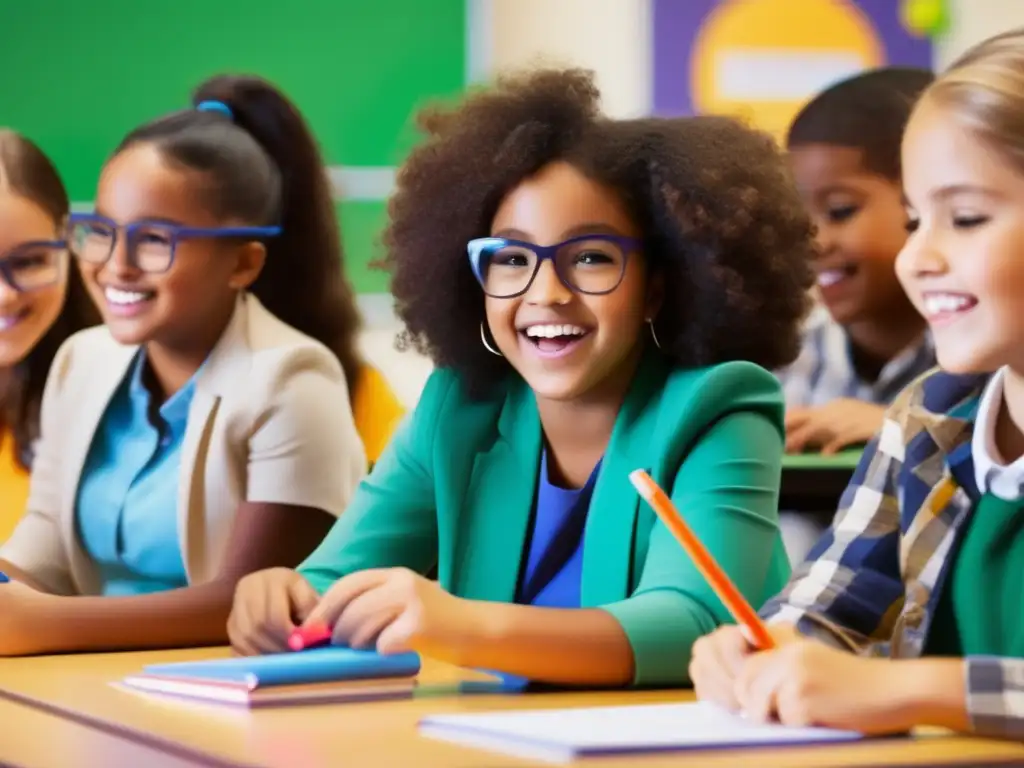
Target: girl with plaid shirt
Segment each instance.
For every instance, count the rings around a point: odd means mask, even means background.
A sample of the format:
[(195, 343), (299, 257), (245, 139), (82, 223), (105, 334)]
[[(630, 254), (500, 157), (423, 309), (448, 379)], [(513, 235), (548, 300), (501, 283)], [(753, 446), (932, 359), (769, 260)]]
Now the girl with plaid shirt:
[(833, 525), (783, 592), (762, 609), (777, 639), (777, 649), (756, 653), (736, 626), (722, 629), (697, 643), (690, 670), (699, 697), (741, 710), (754, 719), (847, 728), (869, 733), (903, 732), (921, 724), (1024, 740), (1024, 622), (1020, 594), (1024, 555), (1024, 149), (1024, 29), (990, 39), (967, 53), (923, 93), (909, 121), (902, 146), (910, 237), (896, 263), (900, 281), (931, 328), (941, 369), (918, 378), (895, 400), (844, 496)]

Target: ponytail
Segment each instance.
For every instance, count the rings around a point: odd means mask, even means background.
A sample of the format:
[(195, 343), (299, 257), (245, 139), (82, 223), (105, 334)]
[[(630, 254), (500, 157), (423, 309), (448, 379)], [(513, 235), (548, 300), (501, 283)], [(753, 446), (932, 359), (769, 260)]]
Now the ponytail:
[(321, 155), (311, 131), (296, 107), (273, 85), (257, 77), (220, 75), (203, 82), (193, 93), (193, 108), (158, 119), (130, 133), (117, 152), (140, 142), (153, 143), (170, 162), (207, 175), (210, 181), (207, 203), (218, 216), (255, 226), (281, 226), (281, 235), (267, 240), (267, 261), (251, 290), (276, 317), (330, 348), (342, 365), (352, 392), (362, 364), (355, 341), (361, 323), (353, 290), (343, 274), (340, 235), (331, 191)]

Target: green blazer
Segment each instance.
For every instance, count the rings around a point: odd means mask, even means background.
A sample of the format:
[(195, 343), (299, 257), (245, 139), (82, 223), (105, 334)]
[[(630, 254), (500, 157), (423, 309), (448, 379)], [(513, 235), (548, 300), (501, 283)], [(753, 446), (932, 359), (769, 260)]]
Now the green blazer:
[[(783, 449), (783, 404), (779, 384), (770, 373), (751, 363), (732, 362), (701, 369), (670, 369), (659, 355), (650, 354), (642, 362), (621, 409), (594, 490), (584, 534), (581, 595), (582, 607), (602, 607), (620, 622), (635, 652), (635, 684), (678, 684), (686, 682), (691, 647), (696, 639), (732, 619), (673, 537), (631, 485), (628, 473), (642, 467), (668, 492), (697, 535), (755, 608), (783, 588), (790, 571), (779, 532), (777, 508)], [(534, 395), (523, 380), (514, 376), (492, 400), (470, 400), (458, 376), (448, 369), (433, 372), (413, 414), (407, 419), (324, 541), (299, 569), (318, 591), (326, 591), (339, 577), (362, 569), (403, 566), (424, 574), (436, 566), (440, 584), (453, 594), (470, 599), (513, 602), (528, 537), (542, 446), (542, 432)]]

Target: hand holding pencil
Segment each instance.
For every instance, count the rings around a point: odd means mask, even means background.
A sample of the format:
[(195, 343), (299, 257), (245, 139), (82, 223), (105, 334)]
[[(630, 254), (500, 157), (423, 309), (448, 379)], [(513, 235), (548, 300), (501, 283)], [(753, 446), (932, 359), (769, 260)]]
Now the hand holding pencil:
[(762, 621), (731, 580), (688, 526), (670, 499), (644, 470), (637, 470), (630, 474), (630, 480), (644, 499), (650, 504), (659, 518), (673, 534), (733, 617), (749, 636), (752, 643), (758, 650), (768, 650), (775, 647), (775, 642)]
[(736, 712), (740, 708), (735, 692), (737, 676), (751, 652), (771, 650), (798, 638), (795, 628), (786, 625), (767, 627), (683, 519), (669, 498), (644, 471), (636, 471), (629, 476), (633, 484), (676, 538), (735, 619), (739, 626), (728, 625), (698, 639), (693, 646), (689, 674), (699, 699), (713, 702)]

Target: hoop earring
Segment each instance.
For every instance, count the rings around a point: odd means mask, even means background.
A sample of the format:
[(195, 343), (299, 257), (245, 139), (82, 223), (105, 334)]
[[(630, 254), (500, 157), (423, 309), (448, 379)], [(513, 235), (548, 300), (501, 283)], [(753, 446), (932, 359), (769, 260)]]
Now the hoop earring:
[(650, 333), (656, 348), (661, 349), (661, 345), (656, 334), (653, 322), (653, 319), (648, 319), (647, 322), (650, 329)]
[(494, 348), (488, 341), (484, 329), (484, 324), (483, 320), (480, 324), (480, 336), (483, 344), (487, 351), (496, 356), (503, 357), (502, 353)]

